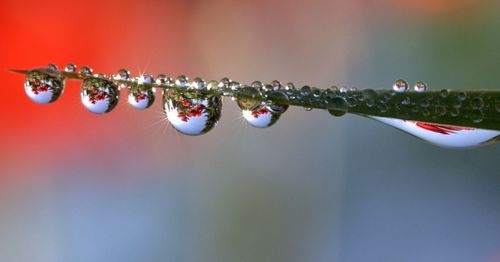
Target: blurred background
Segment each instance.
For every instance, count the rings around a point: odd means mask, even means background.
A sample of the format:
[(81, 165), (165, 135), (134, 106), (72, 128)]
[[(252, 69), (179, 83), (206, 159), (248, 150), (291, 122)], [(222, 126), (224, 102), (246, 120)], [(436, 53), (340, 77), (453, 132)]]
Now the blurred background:
[(452, 0), (399, 0), (237, 1), (224, 0), (212, 1), (21, 1), (1, 0), (0, 5), (0, 76), (3, 90), (0, 123), (0, 261), (121, 261), (479, 261), (500, 262), (500, 147), (496, 145), (469, 150), (456, 151), (432, 146), (381, 123), (355, 116), (332, 118), (326, 111), (292, 108), (270, 129), (256, 129), (246, 124), (234, 103), (226, 99), (220, 124), (208, 134), (198, 137), (183, 136), (168, 125), (162, 114), (161, 101), (146, 111), (133, 110), (124, 98), (114, 111), (106, 115), (95, 115), (87, 111), (79, 101), (79, 82), (69, 82), (61, 99), (50, 105), (39, 105), (30, 101), (23, 91), (23, 76), (7, 72), (7, 68), (32, 68), (54, 63), (61, 67), (70, 62), (93, 67), (95, 72), (110, 74), (125, 66), (135, 75), (142, 73), (200, 76), (208, 80), (226, 76), (241, 82), (280, 80), (326, 88), (333, 84), (366, 88), (390, 88), (395, 79), (402, 78), (412, 83), (421, 80), (427, 81), (431, 89), (499, 88), (498, 62), (500, 58), (500, 4), (496, 1)]

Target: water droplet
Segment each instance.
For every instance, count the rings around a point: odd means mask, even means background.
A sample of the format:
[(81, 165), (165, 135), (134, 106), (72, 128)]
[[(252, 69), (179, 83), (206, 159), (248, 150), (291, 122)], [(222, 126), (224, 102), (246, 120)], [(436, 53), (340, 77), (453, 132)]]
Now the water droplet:
[(180, 75), (180, 77), (179, 75), (175, 81), (176, 86), (177, 86), (181, 88), (185, 88), (189, 87), (188, 78), (188, 77), (184, 75)]
[(407, 96), (403, 98), (401, 102), (402, 105), (409, 105), (411, 104), (411, 100), (410, 97)]
[(378, 108), (381, 113), (384, 113), (388, 111), (389, 109), (388, 105), (386, 104), (382, 104), (384, 103), (380, 104), (379, 103)]
[(128, 95), (128, 101), (131, 106), (137, 109), (141, 110), (149, 108), (154, 102), (155, 98), (155, 95), (154, 88), (149, 88), (142, 86), (141, 86), (130, 89)]
[(169, 86), (173, 84), (174, 82), (172, 78), (167, 76), (164, 74), (159, 74), (156, 79), (156, 81), (155, 81), (157, 85), (165, 86)]
[(195, 136), (204, 134), (211, 130), (217, 123), (221, 115), (222, 103), (221, 96), (214, 94), (204, 94), (200, 92), (185, 90), (180, 91), (170, 90), (164, 90), (163, 97), (164, 110), (167, 118), (171, 125), (179, 132), (188, 135)]
[(427, 88), (427, 84), (421, 81), (420, 81), (416, 83), (414, 87), (414, 91), (419, 92), (417, 93), (422, 93), (426, 91), (428, 87)]
[(87, 77), (92, 75), (93, 71), (93, 69), (87, 66), (83, 66), (78, 70), (78, 74), (83, 77)]
[(400, 79), (396, 81), (393, 86), (393, 90), (396, 92), (404, 92), (408, 90), (408, 83), (405, 81), (401, 79)]
[(458, 108), (451, 108), (449, 112), (450, 116), (455, 117), (459, 116), (460, 112), (460, 109)]
[(40, 104), (47, 104), (51, 103), (55, 101), (62, 95), (64, 88), (65, 81), (63, 77), (59, 74), (50, 74), (48, 70), (38, 69), (27, 71), (24, 85), (25, 91), (29, 98), (33, 101)]
[(466, 92), (459, 92), (457, 95), (457, 100), (460, 101), (464, 101), (467, 97), (467, 96)]
[(54, 64), (48, 64), (47, 67), (49, 70), (57, 71), (58, 69), (56, 65)]
[(218, 84), (219, 89), (223, 91), (229, 88), (229, 85), (231, 81), (229, 78), (225, 77), (221, 79)]
[(261, 104), (263, 98), (260, 91), (256, 88), (251, 86), (243, 86), (236, 94), (236, 100), (239, 107), (243, 110), (251, 110), (255, 108), (259, 105)]
[(291, 82), (290, 82), (286, 84), (285, 89), (286, 90), (294, 90), (296, 89), (294, 84)]
[(196, 77), (198, 78), (193, 79), (192, 83), (191, 83), (190, 87), (194, 89), (201, 90), (205, 89), (206, 83), (202, 78)]
[(372, 118), (401, 130), (428, 142), (440, 146), (450, 148), (467, 148), (481, 146), (496, 140), (494, 139), (500, 136), (500, 131), (479, 129), (466, 127), (454, 126), (405, 120), (381, 117), (370, 117)]
[(152, 85), (154, 82), (153, 76), (149, 74), (143, 74), (145, 75), (140, 75), (137, 81), (138, 84), (141, 85)]
[(114, 76), (113, 74), (113, 79), (116, 80), (121, 80), (125, 81), (130, 79), (130, 72), (126, 69), (120, 69)]
[(281, 89), (282, 87), (281, 83), (277, 80), (274, 80), (271, 82), (272, 90), (277, 91)]
[(345, 115), (347, 113), (348, 107), (347, 103), (344, 98), (340, 97), (334, 97), (336, 98), (331, 99), (328, 104), (327, 107), (328, 112), (332, 115), (338, 117)]
[(271, 126), (275, 124), (278, 120), (281, 115), (281, 114), (274, 113), (269, 110), (265, 105), (261, 105), (261, 106), (253, 110), (243, 110), (242, 113), (244, 119), (252, 126), (258, 128), (266, 128)]
[(484, 117), (482, 110), (478, 109), (474, 109), (469, 112), (469, 117), (472, 122), (477, 124), (478, 123), (482, 122)]
[(313, 110), (313, 108), (308, 106), (304, 106), (304, 110), (308, 112)]
[(484, 105), (483, 101), (481, 97), (475, 97), (471, 99), (470, 104), (471, 108), (474, 109), (482, 109)]
[(84, 78), (81, 89), (81, 100), (84, 106), (91, 112), (98, 114), (108, 113), (114, 109), (118, 103), (119, 97), (119, 91), (117, 85), (112, 81), (100, 78)]
[(75, 64), (69, 63), (71, 64), (67, 64), (65, 67), (64, 71), (70, 73), (74, 73), (76, 72), (76, 68), (77, 68)]
[(281, 114), (285, 112), (288, 108), (290, 103), (289, 100), (288, 96), (282, 92), (278, 91), (272, 91), (268, 93), (267, 92), (265, 103), (268, 109), (273, 113)]
[(229, 86), (232, 91), (236, 91), (241, 88), (241, 84), (239, 82), (233, 81), (232, 81)]
[(444, 98), (448, 97), (449, 93), (449, 90), (447, 89), (443, 89), (440, 91), (440, 95), (443, 99)]
[(312, 93), (313, 97), (318, 98), (320, 97), (321, 93), (321, 89), (319, 89), (315, 87), (312, 88)]
[(251, 86), (260, 90), (263, 88), (263, 83), (260, 81), (255, 81), (253, 82), (252, 82)]
[(375, 100), (372, 98), (367, 98), (365, 102), (366, 106), (369, 107), (373, 107), (375, 104)]
[(434, 108), (435, 114), (439, 116), (443, 116), (447, 114), (446, 113), (447, 111), (445, 106), (443, 105), (439, 105)]
[(428, 99), (424, 99), (420, 101), (420, 106), (425, 108), (430, 106), (430, 101)]
[(207, 90), (214, 91), (219, 90), (219, 82), (215, 81), (217, 80), (212, 80), (207, 83)]
[(310, 86), (304, 85), (306, 86), (303, 86), (300, 90), (301, 95), (304, 96), (308, 96), (311, 92), (312, 90)]

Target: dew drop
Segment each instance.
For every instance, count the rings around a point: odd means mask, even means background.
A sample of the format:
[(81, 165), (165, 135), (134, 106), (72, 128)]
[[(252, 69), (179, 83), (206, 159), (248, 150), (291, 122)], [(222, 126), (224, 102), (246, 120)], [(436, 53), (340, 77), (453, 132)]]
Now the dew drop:
[(309, 96), (307, 95), (311, 94), (312, 90), (310, 86), (304, 85), (306, 86), (303, 86), (300, 90), (301, 95), (304, 96)]
[(138, 86), (140, 87), (133, 88), (129, 90), (128, 97), (128, 101), (131, 106), (137, 109), (141, 110), (149, 108), (154, 102), (155, 100), (155, 95), (154, 88), (147, 88), (143, 86)]
[(321, 89), (319, 89), (315, 87), (313, 87), (312, 90), (312, 94), (314, 98), (319, 98), (321, 94)]
[(379, 104), (378, 107), (378, 108), (381, 113), (383, 113), (387, 112), (389, 108), (386, 104), (382, 103), (383, 104)]
[(71, 73), (75, 73), (77, 68), (75, 64), (69, 63), (71, 64), (67, 64), (64, 69), (65, 72)]
[(137, 83), (140, 85), (152, 85), (154, 82), (153, 76), (149, 74), (143, 74), (145, 75), (140, 75), (138, 79), (137, 78)]
[(371, 108), (372, 107), (375, 105), (375, 100), (372, 98), (367, 98), (365, 102), (366, 106)]
[(112, 81), (100, 78), (84, 78), (81, 89), (81, 100), (84, 106), (91, 112), (98, 114), (102, 114), (110, 112), (115, 108), (118, 103), (119, 97), (119, 91), (117, 85)]
[(411, 100), (410, 97), (407, 96), (405, 97), (401, 100), (401, 104), (404, 105), (409, 105), (411, 104)]
[(269, 110), (265, 105), (262, 105), (257, 108), (253, 110), (243, 110), (242, 113), (244, 119), (252, 126), (258, 128), (266, 128), (271, 126), (275, 124), (278, 120), (281, 115), (281, 114), (274, 113)]
[(408, 83), (405, 81), (401, 79), (400, 79), (396, 81), (393, 86), (393, 90), (396, 92), (400, 92), (398, 93), (404, 92), (408, 90)]
[(229, 86), (229, 87), (232, 91), (236, 91), (240, 89), (241, 88), (241, 84), (239, 82), (233, 81), (232, 81)]
[(93, 71), (93, 69), (87, 66), (83, 66), (78, 70), (78, 74), (83, 77), (87, 77), (92, 75)]
[(312, 111), (313, 109), (313, 108), (308, 106), (304, 106), (304, 110), (308, 112)]
[(219, 89), (219, 82), (216, 81), (216, 80), (212, 80), (207, 83), (207, 90), (214, 91), (220, 90)]
[(441, 116), (442, 116), (446, 115), (447, 109), (446, 111), (446, 107), (442, 105), (439, 105), (435, 107), (434, 110), (436, 114), (436, 115)]
[(267, 106), (268, 110), (272, 112), (273, 113), (281, 114), (285, 112), (289, 107), (290, 103), (288, 96), (282, 92), (278, 91), (272, 91), (266, 94), (265, 105)]
[(159, 74), (156, 78), (155, 83), (158, 85), (165, 86), (169, 86), (173, 84), (174, 82), (172, 78), (167, 76), (164, 74)]
[(263, 83), (260, 81), (253, 81), (251, 85), (251, 86), (260, 90), (263, 88)]
[(164, 90), (163, 99), (164, 112), (170, 124), (178, 131), (186, 135), (194, 136), (201, 135), (206, 133), (215, 127), (221, 115), (222, 103), (221, 97), (216, 94), (204, 94), (200, 92), (185, 90), (180, 91), (170, 90)]
[(290, 82), (286, 84), (285, 89), (285, 90), (289, 90), (292, 91), (296, 89), (294, 84), (291, 82)]
[(193, 79), (192, 84), (191, 82), (190, 88), (197, 89), (197, 90), (201, 90), (205, 89), (206, 85), (206, 83), (202, 78), (196, 77), (198, 78)]
[(176, 86), (177, 86), (181, 88), (185, 88), (189, 87), (188, 78), (188, 77), (184, 75), (180, 75), (180, 77), (179, 75), (175, 81)]
[(466, 92), (459, 92), (457, 95), (457, 100), (460, 101), (464, 101), (467, 97), (467, 96)]
[(113, 77), (113, 79), (117, 80), (121, 80), (125, 81), (130, 79), (130, 72), (126, 69), (120, 69)]
[(276, 80), (273, 80), (271, 83), (272, 89), (273, 91), (277, 91), (281, 89), (282, 87), (282, 83), (281, 85), (280, 81)]
[(48, 64), (47, 67), (49, 70), (57, 71), (58, 69), (56, 65), (54, 64)]
[(225, 77), (221, 79), (218, 84), (219, 89), (223, 91), (227, 89), (229, 89), (229, 85), (231, 82), (231, 80), (229, 78)]
[(458, 108), (451, 108), (449, 112), (450, 116), (455, 117), (459, 116), (460, 114), (460, 109)]
[(427, 84), (421, 81), (420, 81), (416, 83), (414, 87), (414, 91), (419, 92), (417, 93), (422, 93), (426, 91), (427, 89)]
[(347, 113), (348, 107), (347, 103), (344, 98), (340, 97), (334, 97), (336, 98), (331, 99), (328, 104), (327, 107), (328, 112), (332, 115), (338, 117), (345, 115)]
[(470, 104), (471, 108), (475, 110), (482, 109), (484, 105), (483, 101), (481, 97), (475, 97), (471, 99)]
[(40, 104), (48, 104), (56, 101), (62, 94), (64, 90), (64, 86), (65, 82), (64, 78), (59, 74), (53, 74), (46, 70), (42, 69), (38, 70), (36, 69), (27, 72), (24, 85), (25, 91), (29, 98), (33, 101)]
[(239, 107), (243, 110), (251, 110), (255, 108), (259, 105), (261, 104), (263, 98), (260, 91), (256, 88), (251, 86), (243, 86), (236, 94), (236, 101)]
[(443, 99), (444, 98), (448, 97), (449, 93), (449, 90), (447, 89), (443, 89), (440, 91), (440, 95)]
[(472, 122), (477, 124), (482, 122), (484, 117), (482, 110), (478, 109), (474, 109), (469, 112), (469, 117)]

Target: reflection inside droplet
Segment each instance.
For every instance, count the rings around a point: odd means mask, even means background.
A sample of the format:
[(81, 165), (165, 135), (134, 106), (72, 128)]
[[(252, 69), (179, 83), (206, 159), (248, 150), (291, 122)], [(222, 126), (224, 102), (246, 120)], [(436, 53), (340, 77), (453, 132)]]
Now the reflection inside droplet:
[(170, 89), (164, 91), (163, 97), (164, 109), (167, 118), (171, 125), (178, 131), (184, 134), (193, 136), (205, 134), (215, 126), (220, 118), (222, 107), (222, 101), (220, 96), (216, 94), (205, 94), (195, 90), (182, 90), (182, 91)]
[(259, 128), (264, 128), (269, 127), (276, 123), (279, 118), (281, 114), (271, 112), (265, 105), (262, 105), (257, 108), (253, 110), (244, 110), (243, 109), (242, 114), (244, 118), (248, 123), (254, 127)]
[(98, 114), (108, 113), (114, 109), (118, 103), (119, 95), (119, 91), (117, 85), (113, 82), (109, 80), (100, 78), (89, 77), (83, 80), (81, 91), (81, 100), (85, 107), (91, 112)]
[(33, 101), (40, 104), (48, 104), (53, 102), (57, 100), (61, 95), (63, 93), (65, 80), (59, 73), (60, 72), (47, 68), (42, 68), (29, 71), (26, 73), (26, 77), (24, 85), (25, 91), (29, 98)]
[(485, 145), (496, 140), (496, 138), (500, 136), (500, 131), (454, 126), (450, 126), (446, 125), (404, 120), (391, 118), (377, 117), (371, 116), (371, 118), (392, 126), (426, 141), (439, 146), (450, 148), (467, 148)]
[(155, 89), (153, 88), (148, 88), (144, 86), (138, 86), (138, 87), (130, 89), (128, 95), (128, 101), (131, 106), (137, 109), (141, 110), (149, 108), (154, 102), (155, 100)]

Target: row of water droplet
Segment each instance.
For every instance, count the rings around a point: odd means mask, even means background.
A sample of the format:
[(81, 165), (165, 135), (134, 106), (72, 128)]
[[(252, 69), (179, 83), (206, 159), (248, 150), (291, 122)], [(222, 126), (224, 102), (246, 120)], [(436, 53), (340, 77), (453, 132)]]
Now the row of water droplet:
[(84, 106), (93, 113), (100, 114), (112, 111), (118, 103), (121, 89), (128, 88), (128, 103), (136, 109), (148, 109), (155, 101), (155, 88), (161, 88), (163, 92), (163, 105), (167, 119), (180, 132), (190, 135), (199, 135), (207, 132), (215, 126), (220, 117), (222, 105), (222, 95), (231, 96), (242, 110), (243, 118), (252, 126), (262, 128), (272, 126), (291, 105), (303, 106), (307, 111), (317, 108), (327, 109), (330, 114), (338, 117), (350, 112), (358, 114), (380, 116), (391, 115), (405, 119), (424, 118), (438, 122), (442, 119), (449, 118), (465, 119), (476, 125), (484, 120), (484, 110), (495, 110), (500, 113), (500, 100), (484, 102), (481, 96), (471, 96), (466, 92), (452, 92), (445, 89), (439, 92), (425, 92), (428, 86), (422, 82), (417, 82), (414, 87), (414, 92), (410, 92), (408, 83), (403, 80), (396, 80), (392, 90), (378, 90), (366, 89), (362, 90), (332, 87), (323, 89), (307, 86), (296, 89), (293, 83), (282, 84), (276, 80), (268, 84), (257, 81), (244, 85), (226, 78), (216, 81), (205, 82), (202, 78), (196, 78), (191, 81), (184, 74), (174, 79), (162, 74), (155, 78), (147, 74), (132, 78), (128, 70), (122, 69), (113, 75), (94, 74), (90, 67), (84, 66), (78, 69), (75, 64), (69, 64), (60, 72), (55, 65), (50, 64), (47, 67), (26, 71), (25, 91), (33, 101), (44, 104), (51, 103), (57, 100), (63, 92), (65, 79), (82, 79), (81, 100)]

